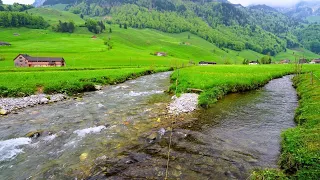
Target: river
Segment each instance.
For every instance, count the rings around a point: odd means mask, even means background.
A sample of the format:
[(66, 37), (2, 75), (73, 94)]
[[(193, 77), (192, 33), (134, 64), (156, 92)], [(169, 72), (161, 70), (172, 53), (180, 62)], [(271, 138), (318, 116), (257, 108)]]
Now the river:
[[(166, 104), (171, 98), (162, 91), (169, 89), (169, 72), (146, 76), (117, 85), (107, 87), (100, 91), (85, 94), (82, 98), (73, 99), (53, 104), (26, 109), (18, 113), (0, 118), (0, 179), (69, 179), (73, 177), (95, 179), (117, 179), (140, 178), (163, 179), (165, 174), (170, 133), (165, 125), (161, 126), (159, 117), (166, 116)], [(229, 94), (208, 110), (199, 110), (179, 120), (185, 122), (173, 129), (171, 152), (168, 174), (169, 179), (247, 179), (253, 168), (277, 167), (277, 160), (280, 148), (280, 134), (282, 130), (294, 126), (294, 111), (297, 105), (297, 97), (289, 76), (271, 81), (263, 88), (245, 93)], [(43, 130), (40, 137), (31, 139), (24, 136), (28, 133), (36, 130)], [(159, 134), (154, 142), (146, 139), (151, 129)]]

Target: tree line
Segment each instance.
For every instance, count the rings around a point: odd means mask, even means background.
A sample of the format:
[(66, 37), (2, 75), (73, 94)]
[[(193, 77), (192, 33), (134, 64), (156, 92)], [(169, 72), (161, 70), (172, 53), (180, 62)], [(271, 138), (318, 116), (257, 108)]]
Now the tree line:
[(27, 27), (32, 28), (41, 29), (45, 28), (49, 26), (47, 22), (42, 18), (44, 17), (31, 15), (25, 12), (11, 12), (7, 11), (5, 12), (0, 12), (0, 26), (3, 27)]
[(2, 1), (3, 0), (0, 0), (0, 11), (7, 11), (20, 12), (30, 9), (35, 8), (31, 5), (27, 5), (23, 4), (15, 3), (12, 5), (4, 5)]

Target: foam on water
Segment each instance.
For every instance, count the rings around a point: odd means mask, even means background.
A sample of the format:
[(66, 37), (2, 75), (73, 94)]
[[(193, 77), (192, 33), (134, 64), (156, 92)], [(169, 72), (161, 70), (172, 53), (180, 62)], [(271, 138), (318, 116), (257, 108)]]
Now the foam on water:
[(15, 139), (11, 139), (3, 141), (0, 141), (0, 162), (3, 161), (9, 160), (13, 158), (19, 154), (23, 152), (23, 145), (27, 145), (31, 143), (32, 140), (29, 138), (17, 138)]
[(56, 134), (52, 134), (52, 135), (47, 136), (42, 139), (46, 142), (49, 142), (55, 139), (57, 136)]
[(98, 133), (102, 131), (104, 129), (106, 129), (106, 126), (96, 126), (98, 127), (93, 127), (80, 130), (78, 130), (74, 131), (74, 133), (81, 137), (84, 137), (88, 134), (94, 133)]
[(138, 92), (130, 91), (129, 96), (133, 96), (132, 97), (145, 95), (158, 94), (163, 93), (163, 91), (159, 91), (153, 90), (152, 91), (142, 92)]

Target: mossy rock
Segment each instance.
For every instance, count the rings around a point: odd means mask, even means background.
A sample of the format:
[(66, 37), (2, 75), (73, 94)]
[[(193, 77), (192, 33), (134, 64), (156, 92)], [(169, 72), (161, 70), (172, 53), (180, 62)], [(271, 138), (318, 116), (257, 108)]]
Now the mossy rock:
[(41, 136), (41, 134), (45, 131), (41, 130), (36, 130), (38, 131), (32, 131), (26, 134), (25, 136), (31, 138), (39, 138), (37, 137)]

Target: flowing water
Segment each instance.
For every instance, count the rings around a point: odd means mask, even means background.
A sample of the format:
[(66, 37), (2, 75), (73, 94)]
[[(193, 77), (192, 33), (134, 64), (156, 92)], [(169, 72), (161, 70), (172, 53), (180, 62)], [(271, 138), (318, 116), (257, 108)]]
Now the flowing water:
[[(161, 73), (143, 77), (118, 85), (108, 87), (101, 91), (85, 94), (83, 99), (70, 100), (50, 105), (32, 108), (1, 118), (0, 123), (0, 179), (67, 179), (87, 177), (91, 179), (124, 179), (137, 178), (164, 179), (167, 161), (167, 156), (170, 133), (167, 123), (161, 124), (166, 111), (166, 104), (170, 97), (166, 96), (163, 92), (169, 88), (169, 73)], [(295, 109), (297, 105), (297, 98), (289, 76), (269, 82), (263, 89), (245, 93), (228, 95), (208, 110), (200, 110), (185, 117), (174, 119), (176, 121), (185, 121), (173, 130), (170, 162), (168, 172), (168, 179), (246, 179), (254, 168), (276, 167), (280, 144), (280, 134), (282, 130), (294, 126), (293, 118)], [(31, 139), (25, 137), (26, 133), (42, 129), (40, 137)], [(148, 133), (152, 129), (153, 134)]]
[[(271, 81), (262, 89), (245, 93), (228, 95), (211, 108), (206, 110), (201, 110), (184, 119), (187, 123), (179, 127), (174, 129), (172, 136), (171, 156), (168, 171), (168, 179), (248, 179), (252, 170), (256, 168), (277, 168), (277, 161), (280, 151), (280, 135), (281, 131), (294, 126), (294, 112), (297, 105), (297, 98), (295, 90), (292, 86), (290, 75), (282, 78)], [(130, 164), (121, 163), (120, 159), (100, 165), (106, 167), (111, 164), (114, 168), (110, 168), (104, 169), (102, 173), (93, 177), (92, 179), (103, 179), (107, 176), (109, 179), (140, 178), (146, 177), (152, 179), (164, 179), (166, 170), (168, 148), (170, 133), (167, 132), (161, 139), (154, 143), (137, 146), (132, 147), (121, 160)]]
[[(107, 87), (101, 91), (87, 93), (81, 98), (73, 99), (49, 105), (41, 106), (23, 110), (17, 114), (11, 114), (6, 117), (0, 117), (0, 179), (25, 179), (29, 178), (50, 179), (70, 179), (70, 177), (84, 177), (88, 175), (90, 168), (94, 162), (95, 158), (105, 155), (112, 157), (113, 152), (114, 154), (129, 142), (132, 143), (138, 138), (139, 134), (147, 129), (151, 129), (155, 118), (161, 114), (165, 113), (165, 109), (166, 103), (154, 103), (160, 98), (171, 99), (166, 97), (164, 91), (167, 90), (170, 84), (169, 80), (170, 72), (165, 72), (146, 76), (117, 85)], [(37, 138), (27, 138), (26, 133), (38, 131), (42, 134)]]

